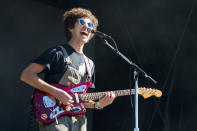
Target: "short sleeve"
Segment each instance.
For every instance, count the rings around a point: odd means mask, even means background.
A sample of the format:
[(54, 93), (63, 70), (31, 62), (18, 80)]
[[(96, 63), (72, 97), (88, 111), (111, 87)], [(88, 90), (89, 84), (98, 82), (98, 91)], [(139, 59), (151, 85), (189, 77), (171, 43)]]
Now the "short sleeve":
[(45, 53), (43, 53), (34, 60), (33, 63), (37, 63), (45, 66), (46, 67), (46, 71), (48, 71), (48, 72), (52, 69), (54, 65), (56, 65), (58, 61), (58, 57), (57, 50), (56, 48), (50, 48), (47, 50), (43, 52)]

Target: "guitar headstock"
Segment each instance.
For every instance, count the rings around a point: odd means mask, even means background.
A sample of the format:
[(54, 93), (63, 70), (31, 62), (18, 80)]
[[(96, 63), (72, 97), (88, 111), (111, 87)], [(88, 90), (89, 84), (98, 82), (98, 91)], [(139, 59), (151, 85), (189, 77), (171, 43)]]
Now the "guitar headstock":
[(138, 92), (141, 96), (142, 95), (143, 98), (145, 99), (150, 97), (154, 95), (156, 97), (161, 97), (162, 93), (160, 90), (149, 88), (138, 88)]

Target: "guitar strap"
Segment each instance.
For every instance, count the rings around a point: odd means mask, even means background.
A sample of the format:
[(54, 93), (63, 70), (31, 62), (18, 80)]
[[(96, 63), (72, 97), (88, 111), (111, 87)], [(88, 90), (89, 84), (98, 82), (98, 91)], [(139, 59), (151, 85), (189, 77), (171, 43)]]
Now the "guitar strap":
[(92, 74), (91, 76), (91, 72), (90, 65), (87, 58), (83, 53), (84, 60), (86, 65), (86, 68), (88, 73), (88, 77), (91, 78)]
[(72, 62), (65, 48), (61, 45), (59, 46), (62, 50), (64, 55), (64, 60), (68, 66), (69, 65), (73, 63)]

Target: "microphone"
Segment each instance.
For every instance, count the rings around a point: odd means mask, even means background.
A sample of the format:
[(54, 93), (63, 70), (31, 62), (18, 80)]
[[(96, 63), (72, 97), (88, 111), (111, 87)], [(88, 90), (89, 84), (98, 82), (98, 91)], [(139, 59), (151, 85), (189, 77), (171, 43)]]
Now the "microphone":
[(87, 31), (90, 33), (94, 33), (94, 34), (99, 36), (102, 37), (110, 37), (110, 38), (112, 37), (102, 32), (88, 28), (87, 27)]

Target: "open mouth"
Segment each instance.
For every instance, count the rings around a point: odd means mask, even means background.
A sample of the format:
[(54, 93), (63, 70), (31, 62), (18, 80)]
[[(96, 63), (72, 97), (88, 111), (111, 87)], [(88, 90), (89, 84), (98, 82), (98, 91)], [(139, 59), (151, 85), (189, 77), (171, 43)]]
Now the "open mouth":
[(88, 33), (84, 31), (82, 31), (79, 33), (83, 36), (86, 36), (87, 38), (88, 34)]

